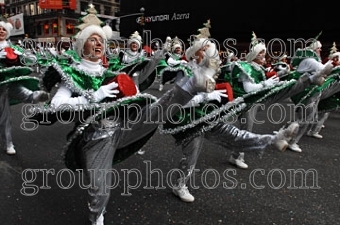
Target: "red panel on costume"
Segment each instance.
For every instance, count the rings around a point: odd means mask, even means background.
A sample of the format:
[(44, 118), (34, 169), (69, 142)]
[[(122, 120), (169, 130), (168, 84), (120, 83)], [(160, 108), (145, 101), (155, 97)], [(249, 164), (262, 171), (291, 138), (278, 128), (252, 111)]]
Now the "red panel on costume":
[(152, 56), (153, 54), (153, 49), (152, 51), (151, 47), (145, 45), (144, 47), (143, 45), (143, 49), (147, 54), (148, 56)]
[(117, 94), (117, 98), (127, 97), (128, 96), (132, 96), (136, 94), (137, 93), (137, 89), (135, 84), (131, 77), (129, 75), (122, 73), (124, 74), (119, 74), (114, 78), (107, 83), (115, 82), (118, 83), (118, 87), (119, 93)]
[(266, 75), (267, 79), (277, 75), (277, 72), (273, 70), (272, 70), (268, 72), (266, 72)]
[(181, 59), (187, 61), (188, 61), (185, 55), (184, 53)]
[(5, 47), (4, 49), (6, 53), (6, 63), (11, 64), (12, 64), (16, 63), (18, 59), (18, 55), (14, 53), (14, 50), (10, 47)]
[(215, 89), (217, 90), (221, 90), (226, 89), (227, 92), (226, 93), (228, 96), (228, 100), (231, 101), (234, 99), (233, 95), (233, 91), (231, 86), (230, 83), (226, 82), (222, 82), (224, 83), (220, 83), (216, 84), (216, 85)]

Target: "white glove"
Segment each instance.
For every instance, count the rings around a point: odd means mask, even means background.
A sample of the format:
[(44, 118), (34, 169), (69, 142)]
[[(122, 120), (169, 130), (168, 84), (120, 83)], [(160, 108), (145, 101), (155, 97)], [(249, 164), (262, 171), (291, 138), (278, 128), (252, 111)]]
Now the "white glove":
[(50, 48), (48, 49), (53, 56), (57, 56), (58, 54), (58, 52), (54, 49), (56, 48)]
[(277, 76), (273, 76), (269, 78), (265, 81), (264, 80), (264, 85), (265, 87), (274, 85), (275, 84), (279, 82), (279, 77)]
[(143, 48), (140, 52), (140, 56), (142, 56), (139, 58), (142, 58), (143, 55), (144, 57), (148, 55), (147, 54), (145, 50)]
[(117, 95), (119, 92), (119, 90), (115, 89), (119, 86), (118, 85), (116, 82), (112, 82), (112, 83), (105, 85), (101, 86), (98, 90), (93, 93), (93, 98), (94, 102), (99, 102), (105, 98), (109, 97), (112, 98), (116, 97), (116, 93)]
[(323, 69), (317, 72), (313, 75), (310, 76), (310, 79), (312, 83), (313, 84), (321, 86), (324, 82), (326, 77), (330, 74), (333, 68), (333, 60), (330, 60), (325, 64)]
[(329, 61), (325, 63), (324, 67), (320, 72), (321, 76), (325, 77), (329, 75), (331, 72), (333, 68), (334, 67), (332, 63), (333, 63), (333, 60), (329, 60)]
[(226, 93), (226, 89), (223, 89), (219, 90), (215, 90), (207, 94), (207, 97), (209, 101), (218, 100), (216, 101), (221, 102), (221, 97), (226, 97), (227, 99), (228, 95), (226, 94), (224, 93)]
[(219, 102), (221, 102), (221, 97), (228, 97), (228, 96), (226, 93), (225, 95), (226, 91), (225, 89), (221, 90), (215, 90), (209, 93), (200, 93), (194, 96), (185, 107), (190, 107), (197, 106), (201, 103), (205, 101), (211, 101), (216, 100)]
[(180, 60), (180, 63), (182, 64), (186, 64), (189, 63), (185, 60)]
[(204, 101), (204, 94), (202, 93), (203, 94), (198, 94), (193, 97), (184, 107), (184, 108), (196, 106), (199, 106), (200, 103)]
[(1, 51), (0, 54), (0, 58), (6, 58), (7, 54), (7, 52), (3, 51)]

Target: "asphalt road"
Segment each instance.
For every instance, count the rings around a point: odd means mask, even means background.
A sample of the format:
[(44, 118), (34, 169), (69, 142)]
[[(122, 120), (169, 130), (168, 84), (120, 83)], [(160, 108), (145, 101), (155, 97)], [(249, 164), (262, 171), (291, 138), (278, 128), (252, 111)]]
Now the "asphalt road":
[[(181, 148), (174, 146), (174, 138), (156, 133), (144, 148), (145, 155), (134, 155), (114, 167), (117, 172), (116, 186), (112, 190), (105, 218), (105, 224), (126, 225), (165, 225), (170, 224), (185, 225), (189, 224), (198, 225), (319, 225), (340, 224), (340, 208), (339, 199), (340, 191), (339, 112), (334, 112), (330, 116), (321, 132), (323, 139), (317, 139), (306, 136), (301, 139), (302, 153), (296, 153), (288, 150), (282, 153), (270, 146), (261, 158), (255, 153), (246, 153), (246, 161), (249, 166), (248, 170), (237, 169), (227, 162), (226, 150), (208, 141), (204, 143), (203, 150), (197, 164), (194, 182), (189, 189), (196, 199), (193, 203), (184, 203), (173, 195), (167, 179), (177, 166), (181, 156)], [(39, 126), (37, 130), (27, 131), (20, 128), (23, 117), (21, 111), (22, 105), (16, 105), (12, 107), (13, 119), (13, 137), (17, 154), (11, 157), (4, 152), (0, 152), (0, 225), (87, 225), (87, 213), (86, 190), (80, 187), (81, 176), (67, 171), (61, 156), (62, 149), (65, 143), (66, 134), (72, 129), (72, 124), (63, 124), (57, 123), (51, 126)], [(280, 127), (267, 122), (256, 126), (254, 131), (258, 133), (270, 133)], [(160, 95), (155, 86), (150, 89), (150, 93)], [(265, 111), (259, 113), (259, 118), (266, 119)]]

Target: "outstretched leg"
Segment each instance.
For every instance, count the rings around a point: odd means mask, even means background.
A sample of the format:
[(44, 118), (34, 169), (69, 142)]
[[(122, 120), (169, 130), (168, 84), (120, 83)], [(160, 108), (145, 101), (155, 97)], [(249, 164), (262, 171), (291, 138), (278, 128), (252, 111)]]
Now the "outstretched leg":
[[(288, 128), (280, 130), (277, 134), (273, 135), (265, 134), (256, 134), (248, 131), (242, 130), (230, 124), (219, 123), (209, 132), (207, 132), (205, 138), (223, 147), (228, 148), (234, 151), (244, 152), (247, 151), (258, 151), (265, 150), (266, 146), (273, 145), (283, 140), (290, 140), (297, 132), (299, 128), (298, 123), (292, 123)], [(283, 146), (282, 152), (288, 146)]]

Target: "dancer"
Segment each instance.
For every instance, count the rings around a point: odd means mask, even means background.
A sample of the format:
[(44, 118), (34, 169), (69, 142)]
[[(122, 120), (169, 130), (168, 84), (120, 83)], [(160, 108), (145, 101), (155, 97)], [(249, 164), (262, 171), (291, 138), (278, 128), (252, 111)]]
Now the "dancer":
[(322, 95), (323, 95), (322, 99), (330, 95), (337, 88), (335, 84), (339, 83), (335, 81), (333, 77), (331, 82), (334, 88), (328, 88), (329, 82), (325, 83), (326, 77), (332, 72), (333, 68), (333, 59), (329, 59), (326, 64), (322, 64), (321, 60), (320, 55), (322, 49), (322, 45), (318, 38), (321, 33), (314, 40), (311, 45), (303, 49), (297, 49), (295, 55), (292, 59), (292, 66), (297, 68), (290, 76), (295, 77), (300, 75), (304, 73), (315, 74), (321, 74), (322, 76), (318, 78), (319, 80), (318, 85), (312, 86), (297, 94), (291, 97), (292, 100), (295, 104), (297, 106), (295, 112), (295, 119), (299, 122), (300, 128), (298, 133), (295, 138), (290, 141), (288, 149), (297, 152), (302, 152), (302, 150), (298, 144), (303, 135), (307, 133), (308, 129), (313, 121), (317, 112), (318, 104)]
[[(269, 146), (279, 142), (289, 140), (298, 129), (298, 124), (294, 123), (288, 128), (280, 130), (278, 134), (274, 135), (262, 135), (239, 129), (227, 122), (228, 119), (238, 115), (245, 107), (245, 105), (242, 98), (233, 99), (233, 93), (231, 88), (225, 83), (222, 90), (215, 90), (209, 93), (198, 93), (189, 103), (185, 105), (188, 109), (183, 116), (183, 112), (170, 119), (177, 122), (180, 117), (182, 123), (173, 124), (168, 121), (165, 125), (161, 126), (161, 134), (171, 134), (181, 146), (183, 155), (178, 168), (182, 171), (174, 176), (174, 184), (173, 193), (185, 202), (193, 202), (195, 198), (189, 191), (186, 184), (192, 175), (199, 157), (204, 139), (208, 140), (223, 147), (236, 151), (262, 151)], [(186, 50), (186, 57), (189, 61), (189, 65), (196, 69), (205, 73), (212, 73), (217, 75), (215, 71), (219, 71), (219, 66), (221, 62), (215, 44), (208, 39), (209, 34), (205, 27), (200, 30), (201, 33), (190, 47)]]
[(339, 59), (340, 55), (340, 52), (337, 51), (336, 43), (334, 42), (327, 60), (331, 60), (334, 67), (331, 72), (325, 80), (325, 81), (321, 86), (306, 90), (306, 99), (312, 99), (310, 100), (305, 100), (309, 102), (315, 101), (318, 103), (315, 103), (317, 107), (314, 115), (314, 119), (307, 129), (308, 131), (306, 135), (320, 139), (324, 137), (319, 133), (321, 130), (323, 125), (327, 119), (329, 115), (330, 111), (334, 110), (340, 105), (336, 103), (338, 98), (337, 95), (340, 89), (339, 79), (340, 63)]
[[(154, 98), (148, 94), (141, 93), (136, 90), (130, 96), (125, 93), (136, 85), (126, 76), (118, 74), (102, 67), (100, 59), (105, 51), (104, 41), (108, 39), (106, 34), (98, 24), (98, 18), (92, 18), (97, 12), (91, 7), (88, 11), (91, 16), (82, 18), (84, 23), (78, 26), (82, 30), (78, 33), (75, 45), (75, 50), (82, 58), (80, 63), (76, 62), (68, 66), (54, 64), (53, 66), (62, 78), (62, 82), (51, 102), (55, 109), (64, 111), (63, 103), (75, 107), (80, 105), (87, 109), (94, 109), (95, 113), (91, 115), (84, 121), (76, 126), (73, 132), (68, 135), (68, 143), (64, 153), (66, 166), (73, 169), (82, 168), (88, 182), (93, 184), (88, 190), (88, 198), (89, 220), (94, 224), (104, 224), (104, 215), (110, 195), (110, 185), (112, 181), (112, 173), (106, 174), (102, 171), (110, 171), (113, 164), (123, 160), (139, 149), (150, 139), (160, 123), (179, 111), (173, 109), (172, 105), (186, 105), (196, 92), (212, 92), (212, 78), (217, 71), (212, 68), (207, 70), (194, 69), (192, 78), (187, 77), (176, 83), (172, 89), (167, 92), (159, 99), (153, 103)], [(133, 103), (138, 104), (134, 111), (124, 112), (124, 108)], [(159, 62), (160, 57), (164, 55), (163, 50), (156, 52), (154, 60)], [(125, 77), (123, 83), (118, 77)], [(145, 123), (145, 121), (156, 121), (152, 123)], [(110, 82), (105, 82), (107, 77)], [(266, 144), (268, 139), (263, 140)]]
[(185, 72), (184, 76), (190, 76), (189, 73), (190, 73), (190, 69), (186, 66), (187, 62), (185, 59), (183, 49), (183, 43), (179, 40), (177, 36), (173, 39), (172, 41), (170, 37), (167, 38), (167, 43), (168, 41), (171, 45), (171, 51), (169, 51), (166, 55), (164, 60), (161, 60), (160, 65), (157, 66), (157, 72), (159, 79), (160, 84), (159, 87), (159, 91), (162, 91), (165, 83), (169, 82), (171, 83), (175, 82), (175, 79), (180, 79), (183, 77), (179, 77), (177, 73), (178, 70), (181, 70)]
[[(251, 51), (246, 56), (246, 61), (233, 63), (231, 72), (224, 71), (226, 80), (229, 81), (232, 87), (235, 97), (243, 97), (247, 105), (247, 109), (243, 110), (243, 114), (239, 116), (240, 128), (245, 130), (252, 131), (257, 112), (261, 106), (279, 102), (280, 101), (295, 95), (313, 84), (319, 84), (319, 81), (322, 75), (318, 74), (311, 76), (307, 73), (301, 75), (295, 79), (286, 79), (280, 80), (280, 77), (287, 73), (287, 70), (274, 71), (267, 72), (263, 65), (265, 64), (266, 47), (263, 42), (259, 42), (254, 32), (253, 33)], [(244, 159), (244, 154), (232, 153), (229, 159), (229, 162), (243, 169), (249, 168)], [(276, 143), (278, 150), (284, 151), (287, 147), (289, 143), (283, 141)]]
[[(65, 104), (76, 109), (80, 106), (94, 113), (89, 115), (86, 120), (76, 124), (75, 129), (68, 136), (68, 143), (64, 155), (67, 167), (73, 169), (79, 168), (84, 170), (86, 180), (95, 184), (88, 189), (88, 198), (89, 220), (94, 224), (104, 224), (104, 215), (110, 195), (109, 185), (112, 181), (112, 174), (103, 174), (102, 171), (109, 171), (114, 163), (120, 162), (142, 147), (152, 136), (161, 121), (166, 119), (169, 114), (164, 112), (171, 111), (170, 116), (178, 111), (168, 109), (174, 104), (185, 105), (197, 91), (211, 91), (207, 81), (212, 79), (209, 75), (199, 73), (197, 70), (191, 78), (187, 77), (174, 85), (174, 87), (158, 99), (148, 94), (138, 92), (135, 83), (126, 75), (104, 68), (101, 64), (101, 59), (105, 51), (105, 42), (110, 35), (106, 26), (100, 27), (100, 21), (96, 16), (96, 10), (92, 7), (88, 10), (88, 14), (80, 19), (84, 22), (78, 26), (80, 30), (76, 37), (75, 50), (81, 58), (80, 62), (75, 61), (70, 65), (60, 64), (52, 64), (55, 74), (61, 77), (61, 82), (57, 91), (51, 101), (51, 112), (60, 110), (65, 113)], [(152, 59), (156, 65), (164, 55), (164, 50), (157, 51)], [(124, 112), (126, 105), (137, 106), (134, 111)], [(44, 79), (48, 83), (48, 79), (54, 79), (52, 73), (48, 73)], [(152, 123), (145, 123), (145, 121), (156, 121)]]
[(148, 57), (146, 55), (145, 51), (141, 48), (142, 44), (142, 39), (137, 30), (131, 34), (127, 42), (128, 48), (126, 51), (120, 50), (118, 54), (109, 55), (109, 70), (119, 72), (123, 72), (128, 74), (133, 77), (134, 80), (140, 91), (142, 92), (148, 88), (152, 85), (156, 77), (156, 69), (157, 65), (155, 61)]
[(5, 18), (1, 18), (0, 21), (0, 91), (0, 137), (7, 154), (12, 155), (16, 154), (12, 138), (12, 130), (11, 119), (12, 121), (10, 106), (19, 103), (34, 103), (43, 102), (49, 99), (49, 95), (46, 91), (39, 90), (39, 79), (29, 75), (34, 71), (29, 67), (22, 64), (29, 60), (23, 52), (24, 51), (17, 46), (12, 45), (5, 39), (8, 39), (13, 28), (11, 23), (7, 22)]

